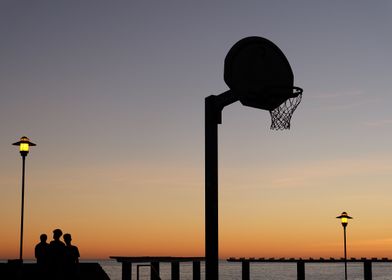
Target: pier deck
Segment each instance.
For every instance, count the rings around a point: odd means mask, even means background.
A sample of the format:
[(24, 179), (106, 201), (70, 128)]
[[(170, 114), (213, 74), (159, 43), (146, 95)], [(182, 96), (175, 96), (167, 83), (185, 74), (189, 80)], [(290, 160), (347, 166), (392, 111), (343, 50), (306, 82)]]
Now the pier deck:
[(156, 280), (160, 279), (160, 262), (167, 262), (171, 263), (171, 280), (180, 280), (180, 262), (193, 262), (193, 280), (200, 280), (201, 276), (200, 262), (206, 259), (203, 257), (182, 257), (160, 256), (133, 256), (129, 257), (121, 256), (112, 256), (109, 258), (115, 259), (122, 264), (122, 280), (132, 280), (132, 264), (143, 263), (149, 263), (151, 270), (151, 280)]
[(346, 260), (343, 258), (338, 259), (332, 258), (327, 259), (323, 258), (316, 259), (310, 258), (306, 259), (298, 258), (299, 259), (291, 258), (230, 258), (226, 261), (233, 262), (242, 262), (242, 280), (250, 280), (250, 263), (297, 263), (297, 280), (305, 280), (305, 263), (345, 263), (343, 262), (352, 263), (364, 263), (364, 280), (372, 280), (372, 263), (374, 262), (383, 263), (392, 262), (392, 260), (387, 258), (361, 258), (359, 259), (355, 258), (351, 258)]
[[(38, 270), (37, 263), (15, 263), (10, 262), (8, 263), (0, 263), (0, 279), (9, 280), (23, 280), (38, 279), (42, 279), (41, 275)], [(80, 274), (78, 279), (83, 280), (110, 280), (106, 273), (98, 263), (89, 263), (81, 262), (79, 266), (80, 270)]]

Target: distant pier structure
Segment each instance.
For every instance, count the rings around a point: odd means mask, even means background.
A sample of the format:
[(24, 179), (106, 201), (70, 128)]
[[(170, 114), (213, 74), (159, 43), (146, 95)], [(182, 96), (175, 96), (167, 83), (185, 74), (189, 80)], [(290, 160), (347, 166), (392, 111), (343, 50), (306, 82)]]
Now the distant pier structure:
[[(250, 263), (297, 263), (297, 280), (305, 280), (305, 263), (345, 263), (345, 258), (338, 259), (332, 258), (326, 259), (322, 258), (316, 259), (311, 258), (307, 259), (303, 259), (301, 258), (297, 259), (293, 258), (230, 258), (226, 260), (229, 262), (242, 262), (242, 280), (250, 280)], [(362, 258), (360, 259), (352, 258), (347, 260), (347, 262), (356, 263), (363, 263), (364, 267), (364, 280), (372, 280), (372, 262), (385, 263), (392, 262), (392, 260), (387, 258)]]
[(138, 279), (139, 267), (144, 266), (150, 266), (150, 280), (160, 280), (160, 263), (171, 263), (171, 280), (180, 280), (180, 263), (187, 262), (192, 262), (193, 266), (193, 273), (192, 280), (201, 280), (201, 269), (200, 262), (206, 259), (203, 257), (183, 257), (161, 256), (134, 256), (130, 257), (120, 256), (111, 256), (110, 258), (116, 260), (122, 264), (122, 280), (132, 280), (132, 264), (136, 265), (137, 271), (137, 277)]

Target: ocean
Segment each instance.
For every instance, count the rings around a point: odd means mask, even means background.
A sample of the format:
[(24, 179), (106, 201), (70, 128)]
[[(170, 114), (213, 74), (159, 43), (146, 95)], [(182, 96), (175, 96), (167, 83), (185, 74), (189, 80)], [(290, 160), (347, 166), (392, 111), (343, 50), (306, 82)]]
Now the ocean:
[[(250, 279), (271, 280), (297, 280), (296, 267), (296, 263), (253, 263), (250, 267)], [(314, 264), (305, 264), (305, 274), (306, 280), (335, 280), (344, 279), (344, 263), (329, 264), (331, 263), (321, 264), (316, 263)], [(241, 263), (233, 263), (225, 261), (220, 261), (220, 280), (241, 280)], [(392, 280), (392, 263), (372, 263), (373, 280)], [(100, 260), (98, 261), (109, 276), (111, 280), (121, 280), (121, 264), (113, 260)], [(363, 280), (363, 263), (348, 263), (348, 280)], [(180, 266), (180, 280), (192, 280), (192, 263), (182, 263)], [(166, 263), (161, 263), (160, 268), (160, 275), (162, 280), (170, 280), (170, 264)], [(140, 267), (140, 280), (150, 280), (150, 267)], [(136, 265), (131, 266), (133, 271), (132, 279), (136, 279)], [(205, 279), (204, 274), (204, 263), (202, 262), (201, 267), (202, 275), (201, 279)]]

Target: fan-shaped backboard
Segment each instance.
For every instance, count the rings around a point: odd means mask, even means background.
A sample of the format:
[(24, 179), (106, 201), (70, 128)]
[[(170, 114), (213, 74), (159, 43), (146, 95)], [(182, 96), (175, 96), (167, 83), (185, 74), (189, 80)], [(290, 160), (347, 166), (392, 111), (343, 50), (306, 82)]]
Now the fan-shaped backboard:
[(237, 42), (230, 50), (225, 58), (224, 73), (224, 80), (231, 90), (236, 94), (243, 105), (254, 107), (267, 110), (273, 110), (289, 98), (293, 96), (293, 82), (294, 78), (292, 70), (288, 61), (280, 49), (273, 43), (265, 38), (257, 37), (247, 37)]

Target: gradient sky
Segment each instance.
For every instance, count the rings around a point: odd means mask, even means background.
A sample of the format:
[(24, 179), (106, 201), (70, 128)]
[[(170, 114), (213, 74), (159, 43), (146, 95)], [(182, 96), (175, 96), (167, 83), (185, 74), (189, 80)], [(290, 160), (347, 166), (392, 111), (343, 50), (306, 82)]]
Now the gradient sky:
[(261, 36), (273, 41), (285, 53), (293, 69), (296, 85), (304, 89), (303, 101), (294, 114), (290, 131), (270, 131), (270, 113), (236, 104), (225, 109), (219, 133), (220, 161), (220, 257), (326, 257), (342, 255), (342, 227), (335, 217), (345, 210), (354, 217), (348, 228), (348, 253), (350, 257), (392, 257), (392, 186), (392, 83), (392, 1), (304, 1), (155, 1), (61, 0), (33, 1), (1, 0), (0, 8), (0, 258), (17, 258), (19, 253), (21, 161), (17, 148), (10, 145), (24, 135), (37, 144), (27, 157), (25, 216), (25, 258), (31, 257), (41, 232), (50, 235), (54, 227), (70, 233), (84, 258), (106, 258), (111, 255), (204, 255), (204, 97), (228, 90), (223, 79), (223, 62), (229, 48), (242, 37)]

